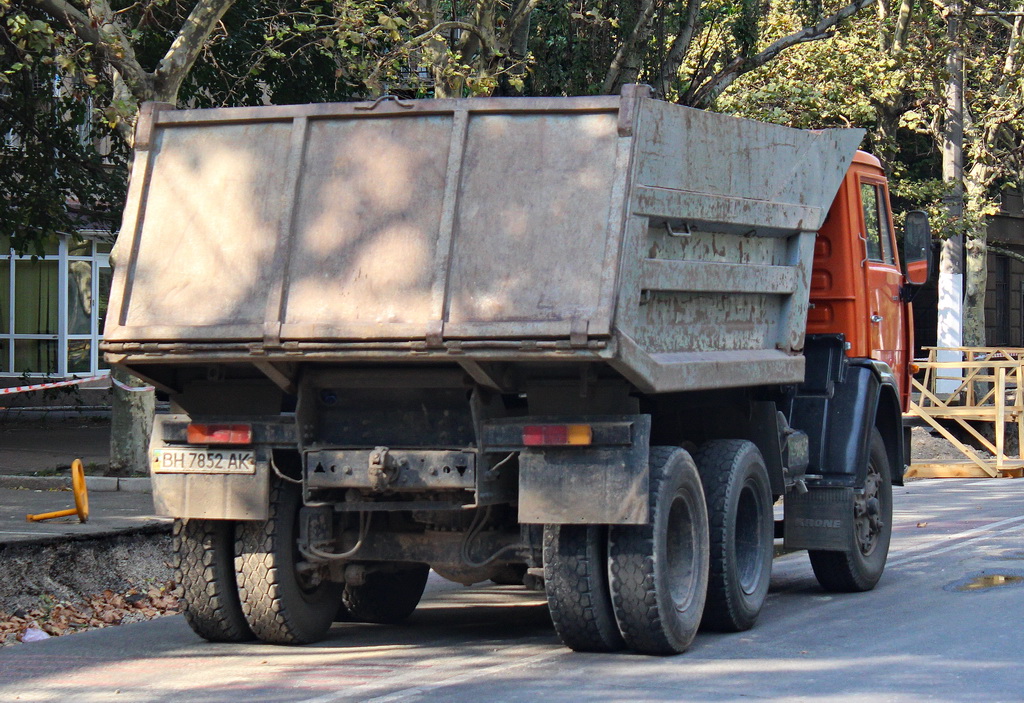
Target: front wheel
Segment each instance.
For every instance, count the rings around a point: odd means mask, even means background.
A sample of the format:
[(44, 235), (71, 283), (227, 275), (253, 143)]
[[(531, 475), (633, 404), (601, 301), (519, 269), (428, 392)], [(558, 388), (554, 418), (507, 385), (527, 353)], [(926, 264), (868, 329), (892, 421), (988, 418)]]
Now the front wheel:
[(850, 544), (847, 550), (842, 552), (810, 550), (809, 555), (812, 568), (819, 583), (825, 590), (833, 592), (863, 592), (873, 589), (883, 573), (887, 558), (892, 528), (892, 488), (891, 471), (885, 444), (877, 428), (873, 428), (870, 440), (867, 473), (863, 493), (855, 496), (853, 531), (849, 534)]
[(272, 478), (268, 521), (239, 521), (236, 531), (235, 567), (242, 610), (253, 633), (263, 641), (281, 644), (300, 644), (314, 642), (322, 638), (332, 624), (342, 596), (343, 585), (326, 580), (324, 570), (303, 562), (297, 546), (299, 509), (303, 506), (299, 486)]
[(638, 652), (649, 654), (677, 654), (686, 650), (696, 634), (705, 604), (709, 569), (709, 530), (704, 493), (696, 466), (688, 452), (674, 447), (654, 447), (650, 455), (650, 488), (649, 523), (645, 525), (616, 525), (609, 529), (610, 587), (614, 612), (622, 635), (628, 647)]

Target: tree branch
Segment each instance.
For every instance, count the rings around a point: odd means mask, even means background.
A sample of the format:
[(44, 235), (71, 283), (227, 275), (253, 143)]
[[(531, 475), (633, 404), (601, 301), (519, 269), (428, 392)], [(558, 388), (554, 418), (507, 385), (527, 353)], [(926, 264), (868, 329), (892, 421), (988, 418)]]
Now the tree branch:
[(673, 41), (663, 63), (659, 68), (656, 80), (656, 84), (662, 95), (666, 94), (671, 80), (678, 72), (688, 52), (694, 36), (700, 25), (700, 11), (702, 4), (702, 0), (687, 0), (687, 9), (686, 18), (683, 25)]
[[(1005, 91), (1005, 87), (1011, 76), (1015, 76), (1018, 72), (1020, 66), (1019, 62), (1021, 41), (1024, 34), (1024, 17), (1018, 16), (1014, 21), (1007, 47), (1003, 68), (1003, 77), (1001, 88)], [(1024, 3), (1021, 3), (1022, 9), (1024, 9)]]
[(989, 244), (987, 248), (988, 253), (1004, 256), (1024, 263), (1024, 254), (1019, 253), (1002, 247)]
[(410, 51), (430, 41), (439, 33), (455, 29), (473, 34), (478, 37), (483, 48), (489, 52), (494, 50), (493, 37), (486, 36), (479, 27), (471, 23), (453, 20), (449, 21), (439, 22), (428, 30), (410, 39), (378, 60), (377, 64), (364, 81), (368, 85), (373, 85), (385, 65), (403, 52)]
[(602, 87), (602, 94), (611, 94), (619, 83), (623, 71), (634, 58), (633, 55), (639, 45), (642, 52), (648, 33), (648, 28), (653, 18), (657, 5), (656, 0), (643, 0), (640, 13), (626, 41), (620, 46), (613, 59), (606, 74)]
[(178, 92), (185, 78), (200, 54), (207, 39), (227, 11), (234, 4), (235, 0), (198, 0), (154, 73), (154, 99), (165, 102), (176, 103)]
[(710, 104), (719, 94), (733, 83), (738, 77), (767, 63), (787, 49), (800, 44), (828, 37), (832, 28), (877, 0), (855, 0), (832, 15), (823, 19), (813, 26), (807, 26), (775, 41), (762, 51), (750, 57), (737, 57), (730, 62), (712, 78), (698, 89), (694, 95), (693, 105), (700, 106)]
[(64, 0), (26, 0), (31, 4), (48, 14), (85, 42), (91, 43), (107, 62), (119, 72), (135, 98), (140, 101), (150, 99), (152, 90), (152, 76), (144, 70), (136, 58), (132, 45), (113, 19), (113, 14), (105, 1), (98, 0), (88, 3), (89, 15)]
[(429, 30), (407, 41), (400, 47), (392, 51), (389, 55), (393, 56), (405, 51), (415, 48), (428, 41), (436, 34), (453, 29), (457, 29), (474, 34), (481, 42), (486, 51), (491, 51), (495, 49), (492, 38), (488, 36), (477, 26), (471, 23), (459, 21), (446, 21), (437, 24)]
[(894, 33), (894, 40), (892, 50), (896, 52), (903, 52), (906, 48), (909, 36), (910, 27), (914, 6), (914, 0), (902, 0)]
[(505, 34), (509, 39), (517, 34), (538, 4), (541, 0), (526, 0), (525, 2), (521, 2), (512, 14), (506, 25)]

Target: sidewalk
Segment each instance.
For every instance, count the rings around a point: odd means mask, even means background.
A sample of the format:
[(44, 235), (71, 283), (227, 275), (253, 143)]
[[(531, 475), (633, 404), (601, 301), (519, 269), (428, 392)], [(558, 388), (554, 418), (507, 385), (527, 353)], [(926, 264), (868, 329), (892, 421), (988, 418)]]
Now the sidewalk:
[(84, 465), (109, 463), (110, 422), (86, 419), (61, 419), (32, 422), (8, 422), (0, 424), (0, 475), (31, 475), (39, 473), (53, 473), (55, 469), (68, 469), (75, 458), (81, 459)]
[(109, 458), (110, 422), (78, 417), (58, 417), (32, 422), (7, 422), (0, 424), (0, 551), (5, 546), (63, 542), (130, 533), (169, 530), (170, 519), (154, 517), (148, 478), (121, 479), (101, 476), (87, 476), (89, 519), (84, 525), (76, 517), (29, 523), (25, 514), (45, 513), (75, 507), (74, 498), (70, 488), (69, 466), (75, 458), (80, 458), (86, 466), (108, 464)]

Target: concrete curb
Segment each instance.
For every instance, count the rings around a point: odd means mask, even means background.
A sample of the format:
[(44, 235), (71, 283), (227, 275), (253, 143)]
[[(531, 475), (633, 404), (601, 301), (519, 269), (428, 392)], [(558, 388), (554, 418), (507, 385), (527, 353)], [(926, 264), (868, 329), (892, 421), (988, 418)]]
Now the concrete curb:
[[(131, 478), (126, 478), (95, 476), (86, 476), (86, 490), (96, 492), (119, 491), (138, 493), (152, 493), (151, 479), (147, 477)], [(40, 490), (71, 490), (71, 477), (54, 476), (50, 477), (26, 476), (0, 476), (0, 488), (13, 489)]]
[(126, 492), (141, 493), (152, 493), (152, 488), (151, 479), (147, 477), (140, 477), (136, 478), (117, 478), (118, 483), (117, 490)]

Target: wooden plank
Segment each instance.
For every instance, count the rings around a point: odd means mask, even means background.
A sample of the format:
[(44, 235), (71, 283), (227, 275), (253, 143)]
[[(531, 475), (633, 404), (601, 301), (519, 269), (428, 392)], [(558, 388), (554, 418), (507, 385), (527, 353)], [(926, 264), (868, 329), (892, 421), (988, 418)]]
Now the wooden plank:
[(970, 463), (948, 464), (939, 464), (912, 464), (904, 475), (909, 478), (995, 478), (979, 467)]
[[(994, 422), (997, 418), (999, 414), (997, 408), (959, 406), (947, 407), (923, 406), (922, 411), (933, 417), (939, 417), (949, 419), (963, 418)], [(1002, 416), (1010, 415), (1013, 411), (1005, 411)]]
[(995, 401), (995, 426), (996, 466), (997, 470), (1003, 470), (1005, 463), (1005, 435), (1006, 407), (1005, 403), (1006, 393), (1006, 369), (1000, 368), (996, 370)]

